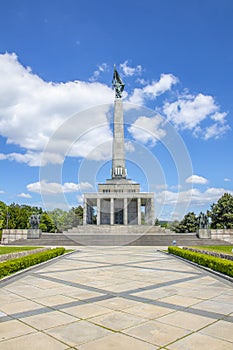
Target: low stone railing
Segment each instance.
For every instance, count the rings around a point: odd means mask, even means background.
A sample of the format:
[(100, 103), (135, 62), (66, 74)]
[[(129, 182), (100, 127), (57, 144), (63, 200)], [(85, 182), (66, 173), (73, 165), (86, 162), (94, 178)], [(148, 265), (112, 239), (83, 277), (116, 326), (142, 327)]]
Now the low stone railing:
[(202, 249), (199, 249), (187, 247), (182, 247), (183, 249), (198, 253), (205, 254), (220, 258), (231, 260), (233, 261), (233, 255), (225, 253), (219, 252), (214, 252)]
[(6, 254), (4, 254), (0, 255), (0, 262), (6, 261), (12, 259), (14, 259), (30, 255), (30, 254), (34, 254), (39, 252), (43, 252), (48, 250), (52, 248), (36, 248), (38, 249), (26, 250), (28, 251), (17, 252)]
[(214, 239), (218, 239), (223, 240), (228, 242), (233, 243), (233, 229), (211, 229), (211, 238)]

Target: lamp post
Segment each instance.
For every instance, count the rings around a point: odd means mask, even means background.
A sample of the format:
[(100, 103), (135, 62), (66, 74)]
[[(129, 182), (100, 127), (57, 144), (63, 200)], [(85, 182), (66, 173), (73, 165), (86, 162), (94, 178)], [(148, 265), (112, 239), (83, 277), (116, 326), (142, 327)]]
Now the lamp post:
[(7, 208), (6, 219), (6, 229), (8, 229), (9, 220), (10, 216), (10, 212), (9, 214), (8, 210)]

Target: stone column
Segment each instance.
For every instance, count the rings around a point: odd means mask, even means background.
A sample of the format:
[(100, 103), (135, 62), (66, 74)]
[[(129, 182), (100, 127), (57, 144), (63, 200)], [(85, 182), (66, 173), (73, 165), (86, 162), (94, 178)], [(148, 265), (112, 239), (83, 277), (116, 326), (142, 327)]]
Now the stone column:
[(85, 197), (84, 198), (84, 203), (83, 218), (83, 225), (86, 225), (87, 223), (87, 201)]
[(114, 110), (114, 126), (113, 143), (112, 164), (112, 179), (117, 178), (126, 178), (125, 160), (124, 145), (124, 127), (123, 112), (123, 108), (121, 99), (115, 99)]
[(147, 225), (152, 225), (153, 223), (153, 218), (154, 208), (152, 207), (152, 203), (154, 202), (152, 198), (148, 198), (146, 201), (145, 214), (145, 221)]
[(100, 204), (101, 206), (101, 202), (100, 198), (97, 198), (97, 225), (100, 225), (100, 215), (101, 209)]
[(141, 225), (141, 198), (137, 198), (137, 204), (138, 218), (138, 225)]
[(150, 213), (150, 217), (151, 225), (154, 225), (155, 220), (154, 205), (154, 198), (155, 197), (151, 198), (151, 204)]
[(110, 202), (110, 225), (114, 225), (114, 198), (111, 197)]
[(150, 211), (149, 204), (149, 200), (150, 199), (146, 198), (145, 211), (145, 224), (148, 225), (149, 223), (149, 215)]
[(124, 198), (124, 221), (123, 219), (124, 225), (128, 225), (128, 199), (126, 198)]

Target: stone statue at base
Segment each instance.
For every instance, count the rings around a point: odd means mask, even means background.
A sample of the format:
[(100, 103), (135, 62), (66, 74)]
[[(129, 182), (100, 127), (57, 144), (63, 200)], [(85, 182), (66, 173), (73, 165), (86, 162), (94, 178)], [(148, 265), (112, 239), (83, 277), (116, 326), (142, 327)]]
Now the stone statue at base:
[(197, 233), (197, 237), (200, 238), (211, 238), (211, 232), (209, 228), (209, 223), (208, 216), (202, 212), (200, 212), (198, 219), (199, 228)]
[(41, 234), (41, 230), (39, 229), (40, 219), (40, 215), (38, 214), (32, 214), (29, 219), (30, 227), (30, 228), (27, 233), (27, 238), (40, 238)]
[(40, 215), (32, 214), (29, 219), (30, 227), (32, 229), (39, 229), (40, 219)]

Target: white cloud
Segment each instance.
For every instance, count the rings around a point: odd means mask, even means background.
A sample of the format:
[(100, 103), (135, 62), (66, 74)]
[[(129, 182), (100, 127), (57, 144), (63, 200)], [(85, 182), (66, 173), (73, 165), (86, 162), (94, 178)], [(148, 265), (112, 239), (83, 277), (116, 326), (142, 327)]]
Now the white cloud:
[(161, 74), (159, 81), (153, 81), (152, 84), (148, 84), (142, 88), (135, 88), (132, 95), (130, 96), (129, 101), (131, 103), (135, 104), (142, 105), (145, 99), (154, 99), (158, 96), (166, 92), (167, 91), (171, 90), (172, 86), (176, 84), (177, 84), (178, 80), (174, 75), (170, 74)]
[(166, 136), (166, 131), (162, 128), (163, 118), (159, 115), (154, 115), (156, 116), (150, 118), (145, 116), (142, 116), (137, 119), (128, 129), (128, 130), (131, 134), (135, 140), (139, 141), (145, 144), (149, 142), (153, 145), (159, 140)]
[(76, 196), (78, 204), (76, 205), (83, 205), (84, 196), (82, 195), (78, 195)]
[(96, 128), (92, 129), (88, 132), (81, 136), (72, 146), (69, 152), (69, 156), (82, 157), (86, 157), (87, 159), (98, 160), (106, 160), (111, 158), (112, 152), (112, 137), (113, 139), (112, 133), (109, 127), (110, 126), (106, 124)]
[(140, 75), (142, 71), (142, 66), (140, 65), (135, 66), (137, 67), (131, 67), (128, 65), (128, 61), (126, 60), (124, 63), (120, 64), (120, 68), (122, 69), (124, 75), (127, 76)]
[(160, 185), (156, 185), (155, 188), (159, 190), (163, 189), (167, 189), (168, 188), (168, 184), (158, 184)]
[(186, 191), (174, 192), (166, 190), (161, 192), (156, 195), (156, 200), (159, 204), (168, 205), (182, 204), (199, 205), (204, 205), (209, 203), (211, 204), (219, 199), (223, 194), (227, 192), (232, 194), (233, 196), (233, 191), (229, 191), (223, 188), (216, 188), (212, 187), (214, 188), (208, 188), (206, 191), (202, 192), (199, 190), (194, 188)]
[(224, 178), (225, 183), (226, 182), (230, 182), (231, 180), (228, 178)]
[(42, 194), (50, 194), (67, 193), (76, 192), (78, 191), (92, 188), (91, 184), (87, 182), (82, 182), (79, 184), (65, 182), (63, 185), (58, 183), (53, 182), (49, 182), (42, 180), (41, 182), (37, 182), (33, 183), (27, 185), (27, 189), (28, 191)]
[[(0, 119), (0, 134), (6, 138), (8, 144), (11, 143), (18, 145), (26, 150), (25, 154), (21, 155), (16, 153), (12, 153), (8, 155), (1, 155), (1, 159), (10, 159), (26, 163), (31, 166), (40, 164), (41, 153), (48, 142), (51, 136), (70, 116), (80, 111), (91, 107), (113, 102), (113, 92), (111, 88), (103, 84), (95, 82), (74, 81), (63, 83), (53, 83), (44, 81), (30, 70), (20, 64), (15, 54), (5, 54), (0, 55)], [(92, 115), (93, 125), (96, 121), (104, 123), (107, 123), (106, 113), (101, 115)], [(79, 120), (80, 128), (84, 128), (86, 120)], [(48, 155), (48, 160), (55, 159), (56, 149), (53, 154)], [(104, 70), (104, 65), (99, 68)], [(62, 159), (57, 159), (58, 163)], [(99, 130), (100, 134), (103, 130)]]
[(105, 63), (101, 63), (103, 64), (99, 65), (97, 70), (95, 70), (92, 76), (89, 80), (89, 81), (93, 82), (97, 81), (101, 73), (106, 72), (104, 71), (109, 71), (109, 66)]
[(201, 176), (195, 175), (193, 175), (189, 177), (184, 181), (187, 183), (200, 184), (204, 184), (208, 183), (208, 180), (205, 178)]
[[(219, 113), (219, 107), (212, 96), (201, 94), (195, 95), (190, 95), (188, 94), (180, 96), (177, 101), (170, 103), (168, 102), (164, 104), (163, 111), (167, 118), (178, 128), (182, 130), (187, 129), (192, 130), (195, 137), (200, 136), (206, 140), (212, 137), (218, 138), (224, 134), (230, 128), (226, 123), (226, 119), (227, 113)], [(215, 123), (206, 127), (201, 127), (201, 123), (209, 117), (209, 121), (214, 121)]]
[(0, 194), (4, 194), (5, 192), (6, 191), (0, 190)]
[[(26, 164), (32, 167), (37, 166), (42, 166), (48, 163), (55, 164), (62, 164), (63, 162), (63, 157), (58, 153), (45, 153), (39, 152), (29, 151), (23, 154), (21, 153), (15, 153), (17, 152), (6, 154), (0, 153), (0, 160), (4, 160), (15, 161), (17, 162)], [(42, 155), (43, 157), (43, 163), (42, 160)]]
[(124, 145), (125, 151), (131, 153), (135, 151), (135, 148), (132, 142), (130, 141), (126, 141)]
[(205, 140), (207, 140), (211, 138), (215, 138), (217, 139), (219, 138), (229, 130), (231, 130), (230, 129), (229, 125), (223, 125), (215, 123), (215, 124), (212, 125), (206, 128), (203, 136)]
[(16, 196), (23, 198), (31, 198), (33, 197), (29, 194), (23, 193), (19, 194)]

